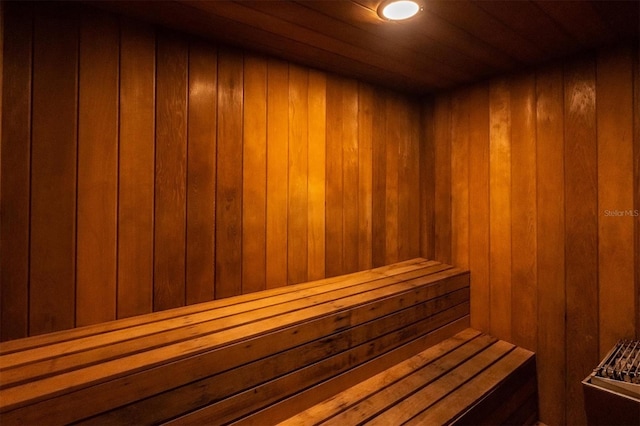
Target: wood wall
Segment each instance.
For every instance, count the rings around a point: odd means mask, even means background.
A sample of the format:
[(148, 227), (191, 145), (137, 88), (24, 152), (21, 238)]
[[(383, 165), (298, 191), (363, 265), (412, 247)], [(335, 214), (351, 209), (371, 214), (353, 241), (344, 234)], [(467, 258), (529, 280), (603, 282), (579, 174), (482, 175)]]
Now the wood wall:
[(637, 48), (618, 48), (442, 94), (420, 105), (411, 99), (350, 79), (223, 47), (88, 9), (32, 8), (26, 3), (5, 3), (2, 110), (0, 339), (8, 340), (359, 270), (421, 255), (472, 269), (472, 326), (537, 352), (541, 420), (547, 424), (584, 423), (581, 381), (619, 337), (640, 337), (640, 142), (640, 83)]
[(35, 13), (29, 3), (7, 3), (4, 56), (4, 84), (2, 129), (1, 340), (7, 340), (115, 319), (359, 270), (418, 256), (421, 248), (419, 180), (420, 102), (355, 81), (240, 51), (234, 51), (87, 8), (39, 5)]
[(472, 326), (537, 352), (541, 421), (547, 424), (585, 424), (581, 383), (619, 338), (640, 338), (639, 304), (640, 290), (640, 84), (637, 48), (621, 47), (443, 94), (426, 103), (423, 114), (425, 130), (430, 135), (435, 164), (435, 236), (433, 249), (436, 259), (471, 268), (471, 316)]

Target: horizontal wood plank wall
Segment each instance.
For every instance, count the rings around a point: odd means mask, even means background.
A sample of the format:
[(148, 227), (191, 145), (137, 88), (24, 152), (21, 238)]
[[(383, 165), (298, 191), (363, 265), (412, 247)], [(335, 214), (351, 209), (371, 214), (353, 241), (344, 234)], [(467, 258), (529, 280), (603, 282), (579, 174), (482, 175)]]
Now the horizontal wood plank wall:
[[(537, 352), (540, 395), (540, 420), (547, 424), (585, 424), (581, 382), (619, 338), (633, 338), (640, 333), (638, 321), (638, 251), (639, 136), (637, 47), (622, 46), (615, 49), (587, 55), (514, 76), (504, 77), (438, 96), (426, 102), (423, 111), (424, 129), (436, 129), (428, 145), (435, 156), (435, 259), (452, 260), (454, 264), (469, 262), (471, 273), (471, 325)], [(422, 191), (429, 197), (429, 186)]]
[(2, 150), (2, 305), (0, 335), (5, 340), (59, 330), (359, 270), (420, 256), (420, 217), (430, 204), (419, 207), (420, 102), (361, 82), (197, 40), (83, 6), (49, 7), (3, 3), (6, 8)]

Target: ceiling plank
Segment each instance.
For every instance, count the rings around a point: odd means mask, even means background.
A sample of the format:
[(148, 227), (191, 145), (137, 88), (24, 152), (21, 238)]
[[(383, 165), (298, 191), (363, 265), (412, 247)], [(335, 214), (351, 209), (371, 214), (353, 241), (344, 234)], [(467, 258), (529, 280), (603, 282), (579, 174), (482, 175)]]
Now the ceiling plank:
[[(258, 1), (248, 1), (241, 4), (257, 10), (278, 20), (284, 21), (287, 25), (291, 24), (298, 25), (314, 34), (328, 34), (333, 39), (350, 46), (363, 52), (369, 59), (373, 59), (372, 54), (381, 63), (387, 64), (395, 59), (414, 71), (419, 70), (448, 80), (452, 78), (467, 78), (471, 75), (463, 70), (450, 66), (444, 61), (427, 57), (424, 55), (407, 57), (405, 50), (401, 49), (390, 39), (363, 32), (357, 28), (343, 21), (332, 18), (319, 11), (307, 7), (307, 3), (283, 2), (274, 7), (270, 2)], [(284, 25), (280, 25), (281, 31), (286, 31)]]
[(526, 64), (533, 64), (540, 60), (544, 55), (542, 50), (534, 44), (523, 38), (513, 30), (507, 27), (500, 21), (487, 13), (474, 2), (463, 0), (453, 2), (440, 0), (431, 0), (424, 5), (426, 10), (446, 20), (487, 43), (501, 50)]
[(108, 0), (97, 2), (81, 0), (88, 4), (110, 10), (230, 46), (354, 78), (416, 95), (422, 95), (502, 74), (595, 48), (630, 40), (637, 40), (640, 24), (640, 2), (612, 0), (534, 0), (481, 2), (468, 0), (425, 0), (425, 11), (414, 18), (403, 22), (392, 22), (381, 19), (375, 11), (381, 0), (273, 0), (267, 1), (209, 0), (131, 1)]
[(510, 28), (522, 37), (538, 47), (544, 54), (542, 58), (546, 59), (559, 57), (575, 51), (580, 47), (579, 43), (543, 11), (534, 4), (528, 1), (515, 1), (501, 0), (497, 1), (477, 2), (478, 6), (490, 15), (497, 19), (506, 27)]
[[(476, 54), (468, 55), (424, 33), (422, 28), (429, 28), (429, 23), (424, 21), (424, 16), (420, 16), (401, 24), (381, 20), (373, 10), (364, 7), (356, 2), (340, 1), (335, 2), (313, 1), (304, 1), (299, 2), (308, 8), (337, 20), (342, 20), (351, 23), (362, 39), (372, 38), (372, 45), (377, 49), (382, 45), (373, 42), (375, 38), (385, 40), (391, 50), (395, 50), (405, 58), (418, 57), (446, 64), (455, 71), (453, 76), (459, 75), (460, 70), (471, 71), (474, 75), (479, 69), (483, 72), (492, 71), (493, 64), (480, 58)], [(468, 72), (466, 77), (459, 77), (467, 81), (468, 77)]]
[(549, 16), (553, 19), (569, 34), (581, 44), (583, 48), (588, 48), (612, 43), (616, 36), (611, 32), (590, 3), (586, 2), (558, 1), (534, 0), (535, 4)]

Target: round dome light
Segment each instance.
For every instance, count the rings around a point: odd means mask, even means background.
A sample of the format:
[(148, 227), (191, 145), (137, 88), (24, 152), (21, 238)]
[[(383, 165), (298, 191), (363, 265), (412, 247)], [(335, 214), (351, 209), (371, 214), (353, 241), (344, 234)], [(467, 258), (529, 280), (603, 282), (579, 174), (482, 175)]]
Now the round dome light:
[(382, 18), (395, 21), (408, 19), (416, 15), (421, 9), (419, 2), (408, 0), (395, 1), (385, 2), (380, 5), (378, 9), (378, 13)]

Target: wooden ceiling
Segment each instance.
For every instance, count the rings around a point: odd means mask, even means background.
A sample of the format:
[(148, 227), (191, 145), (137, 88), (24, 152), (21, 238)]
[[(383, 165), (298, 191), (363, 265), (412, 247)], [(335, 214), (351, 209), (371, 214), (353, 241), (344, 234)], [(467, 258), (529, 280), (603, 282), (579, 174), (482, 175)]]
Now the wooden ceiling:
[(515, 1), (424, 0), (424, 11), (413, 19), (403, 22), (387, 22), (378, 17), (376, 9), (381, 0), (285, 1), (214, 1), (182, 0), (178, 1), (109, 1), (99, 3), (105, 8), (227, 44), (278, 57), (305, 65), (342, 74), (411, 93), (424, 94), (535, 65), (590, 49), (638, 39), (640, 24), (640, 1), (551, 1), (547, 0)]

